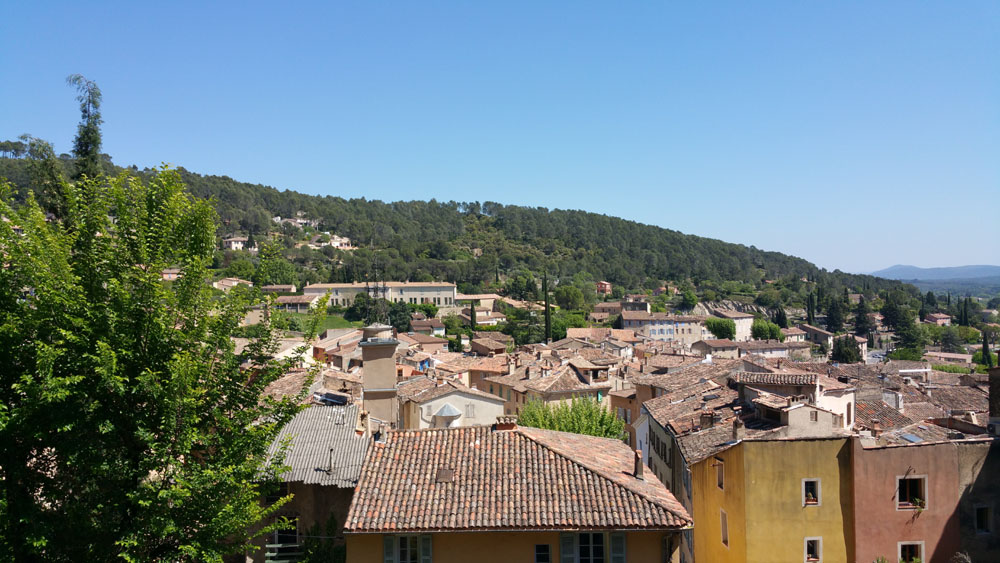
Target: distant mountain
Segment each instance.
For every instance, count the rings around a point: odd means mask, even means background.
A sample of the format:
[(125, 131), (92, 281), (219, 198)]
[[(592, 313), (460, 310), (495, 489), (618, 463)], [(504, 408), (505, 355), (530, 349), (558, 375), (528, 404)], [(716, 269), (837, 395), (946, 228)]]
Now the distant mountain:
[(980, 278), (1000, 276), (1000, 266), (990, 265), (972, 265), (953, 267), (922, 268), (908, 265), (895, 265), (888, 268), (871, 273), (871, 275), (896, 280), (955, 280), (959, 279), (966, 280)]

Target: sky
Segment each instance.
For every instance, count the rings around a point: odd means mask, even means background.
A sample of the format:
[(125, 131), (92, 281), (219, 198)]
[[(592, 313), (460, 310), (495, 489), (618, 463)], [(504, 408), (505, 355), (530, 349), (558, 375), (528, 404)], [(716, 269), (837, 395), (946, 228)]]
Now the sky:
[(80, 113), (65, 76), (80, 72), (103, 90), (103, 149), (120, 165), (156, 166), (162, 163), (311, 194), (375, 199), (480, 201), (592, 211), (798, 256), (831, 270), (866, 272), (902, 263), (926, 267), (1000, 263), (1000, 3), (993, 1), (933, 2), (443, 2), (8, 2), (0, 6), (0, 140), (28, 133), (53, 142), (57, 152), (69, 152)]

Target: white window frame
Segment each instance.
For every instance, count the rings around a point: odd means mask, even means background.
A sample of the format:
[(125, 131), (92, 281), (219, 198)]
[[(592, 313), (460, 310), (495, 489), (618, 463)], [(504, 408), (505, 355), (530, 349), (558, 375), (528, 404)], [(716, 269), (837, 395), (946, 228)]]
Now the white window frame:
[(417, 558), (420, 563), (432, 563), (433, 559), (433, 542), (432, 535), (428, 534), (387, 534), (383, 536), (383, 563), (399, 563), (399, 546), (401, 538), (416, 538), (416, 542)]
[[(928, 476), (925, 474), (913, 474), (911, 475), (897, 475), (896, 480), (895, 503), (897, 511), (908, 511), (920, 509), (925, 511), (930, 505), (928, 482)], [(904, 479), (919, 479), (923, 481), (922, 487), (924, 498), (920, 499), (923, 501), (923, 507), (918, 507), (915, 505), (901, 506), (900, 501), (900, 482)]]
[[(803, 478), (801, 488), (801, 499), (803, 507), (810, 506), (822, 506), (822, 484), (820, 478)], [(816, 503), (807, 503), (806, 494), (806, 483), (816, 481)]]
[[(809, 563), (822, 562), (823, 558), (823, 544), (822, 537), (805, 537), (803, 544), (803, 562)], [(818, 554), (819, 558), (815, 560), (808, 559), (808, 545), (811, 540), (817, 542), (818, 548)]]
[(897, 561), (902, 561), (902, 547), (905, 545), (919, 545), (920, 552), (919, 557), (921, 561), (927, 561), (925, 554), (925, 541), (901, 541), (897, 543)]

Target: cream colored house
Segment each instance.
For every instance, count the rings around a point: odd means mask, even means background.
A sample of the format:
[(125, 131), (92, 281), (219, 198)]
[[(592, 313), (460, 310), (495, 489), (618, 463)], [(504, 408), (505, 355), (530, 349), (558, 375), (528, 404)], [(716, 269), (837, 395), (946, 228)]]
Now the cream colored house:
[[(450, 306), (455, 304), (457, 293), (455, 284), (444, 282), (385, 282), (386, 293), (385, 298), (394, 303), (425, 304), (432, 304), (440, 306)], [(323, 294), (330, 293), (330, 305), (347, 306), (353, 304), (356, 294), (368, 292), (368, 284), (357, 282), (355, 283), (332, 283), (307, 285), (302, 291), (306, 294)]]
[(398, 428), (409, 429), (444, 428), (466, 426), (492, 425), (504, 412), (504, 400), (496, 396), (466, 386), (456, 381), (440, 381), (425, 377), (418, 377), (399, 384), (397, 389), (400, 403)]

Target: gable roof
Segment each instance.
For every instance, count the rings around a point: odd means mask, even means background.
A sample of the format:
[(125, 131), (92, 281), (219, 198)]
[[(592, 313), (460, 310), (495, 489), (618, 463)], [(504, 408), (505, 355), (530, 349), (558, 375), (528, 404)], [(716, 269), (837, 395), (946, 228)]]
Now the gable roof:
[(742, 372), (737, 374), (732, 378), (736, 383), (740, 383), (754, 385), (795, 385), (800, 386), (811, 385), (815, 385), (817, 381), (817, 374), (803, 373), (766, 373)]
[[(617, 440), (529, 428), (500, 431), (487, 427), (389, 431), (384, 442), (371, 446), (345, 525), (346, 533), (543, 530), (676, 529), (692, 526), (691, 516), (656, 478), (636, 479), (632, 474), (634, 454), (626, 444)], [(452, 471), (451, 479), (437, 479), (441, 469)]]
[(356, 486), (370, 438), (356, 434), (358, 406), (353, 404), (342, 406), (311, 406), (298, 413), (281, 431), (268, 450), (268, 457), (275, 455), (284, 439), (291, 438), (291, 442), (283, 464), (291, 467), (290, 471), (281, 475), (282, 481), (350, 488)]

